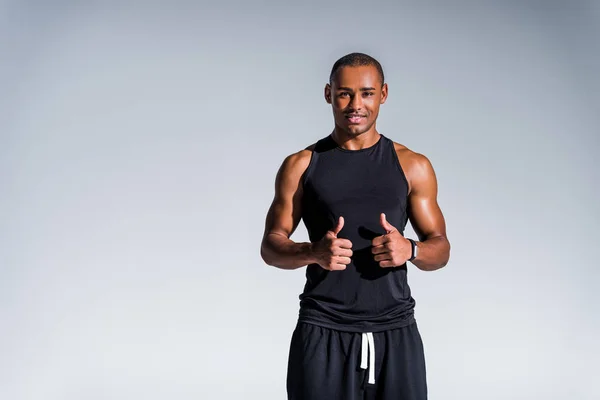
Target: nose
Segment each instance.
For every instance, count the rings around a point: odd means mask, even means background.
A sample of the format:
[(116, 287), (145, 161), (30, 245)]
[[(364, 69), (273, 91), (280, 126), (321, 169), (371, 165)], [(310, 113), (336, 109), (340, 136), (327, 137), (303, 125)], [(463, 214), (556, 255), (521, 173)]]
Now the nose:
[(352, 109), (357, 110), (361, 110), (362, 106), (362, 96), (358, 95), (354, 95), (351, 101), (350, 106)]

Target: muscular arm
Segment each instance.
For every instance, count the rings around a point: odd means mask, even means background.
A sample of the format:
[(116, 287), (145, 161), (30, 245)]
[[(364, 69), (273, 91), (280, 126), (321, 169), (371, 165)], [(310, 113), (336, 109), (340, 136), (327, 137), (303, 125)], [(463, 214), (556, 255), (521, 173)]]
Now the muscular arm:
[(301, 216), (301, 207), (302, 189), (301, 178), (309, 163), (311, 154), (310, 150), (303, 150), (287, 157), (282, 164), (277, 174), (275, 182), (275, 195), (266, 217), (265, 229), (261, 245), (261, 258), (269, 265), (284, 269), (296, 269), (315, 262), (313, 256), (311, 243), (296, 243), (289, 238), (298, 226)]
[(408, 198), (408, 215), (412, 226), (421, 241), (417, 242), (418, 250), (418, 256), (412, 261), (420, 270), (431, 271), (444, 267), (448, 262), (450, 254), (450, 244), (446, 236), (445, 220), (437, 202), (437, 179), (433, 168), (429, 160), (421, 154), (412, 153), (408, 176), (411, 188)]

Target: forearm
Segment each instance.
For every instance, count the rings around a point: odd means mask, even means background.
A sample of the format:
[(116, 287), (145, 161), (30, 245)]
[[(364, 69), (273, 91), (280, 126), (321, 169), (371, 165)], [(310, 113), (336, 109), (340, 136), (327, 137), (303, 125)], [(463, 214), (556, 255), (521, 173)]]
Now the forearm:
[(268, 265), (283, 269), (290, 270), (297, 269), (315, 262), (312, 249), (312, 243), (297, 243), (282, 235), (271, 233), (264, 238), (261, 247), (261, 256)]
[(445, 266), (449, 260), (450, 244), (447, 238), (443, 236), (436, 236), (425, 240), (417, 242), (418, 251), (417, 256), (412, 262), (414, 264), (420, 269), (424, 271), (433, 271), (441, 268)]

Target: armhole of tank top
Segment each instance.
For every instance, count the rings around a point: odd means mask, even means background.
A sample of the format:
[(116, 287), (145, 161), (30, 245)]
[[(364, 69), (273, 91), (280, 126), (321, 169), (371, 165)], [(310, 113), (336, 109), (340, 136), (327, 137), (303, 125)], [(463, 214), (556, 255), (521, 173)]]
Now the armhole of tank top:
[(407, 195), (408, 195), (410, 188), (408, 181), (403, 168), (401, 164), (398, 156), (395, 149), (394, 143), (390, 140), (391, 147), (391, 151), (392, 151), (395, 162), (395, 164), (399, 171), (401, 176), (405, 183), (407, 191)]
[(302, 188), (305, 184), (313, 168), (313, 164), (315, 163), (315, 159), (316, 155), (315, 156), (316, 145), (315, 147), (311, 152), (309, 163), (301, 178)]

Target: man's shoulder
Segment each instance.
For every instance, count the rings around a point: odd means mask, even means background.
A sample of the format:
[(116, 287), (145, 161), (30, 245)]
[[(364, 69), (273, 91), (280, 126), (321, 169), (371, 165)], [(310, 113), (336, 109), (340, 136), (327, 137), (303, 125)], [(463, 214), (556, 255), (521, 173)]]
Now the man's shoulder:
[(308, 164), (316, 147), (317, 143), (316, 142), (296, 152), (289, 155), (288, 157), (293, 163), (304, 164)]
[(411, 170), (415, 168), (419, 168), (420, 169), (429, 165), (430, 163), (429, 159), (423, 154), (415, 151), (402, 144), (392, 141), (397, 155), (401, 164), (404, 169)]
[(435, 185), (435, 173), (430, 161), (426, 156), (411, 149), (404, 145), (394, 142), (394, 146), (399, 162), (408, 182), (409, 188), (409, 194), (414, 192), (415, 187), (424, 185), (427, 186), (433, 182)]
[(308, 167), (310, 163), (312, 155), (316, 145), (316, 142), (304, 148), (285, 157), (284, 163), (284, 170), (294, 173), (298, 173), (302, 174)]

